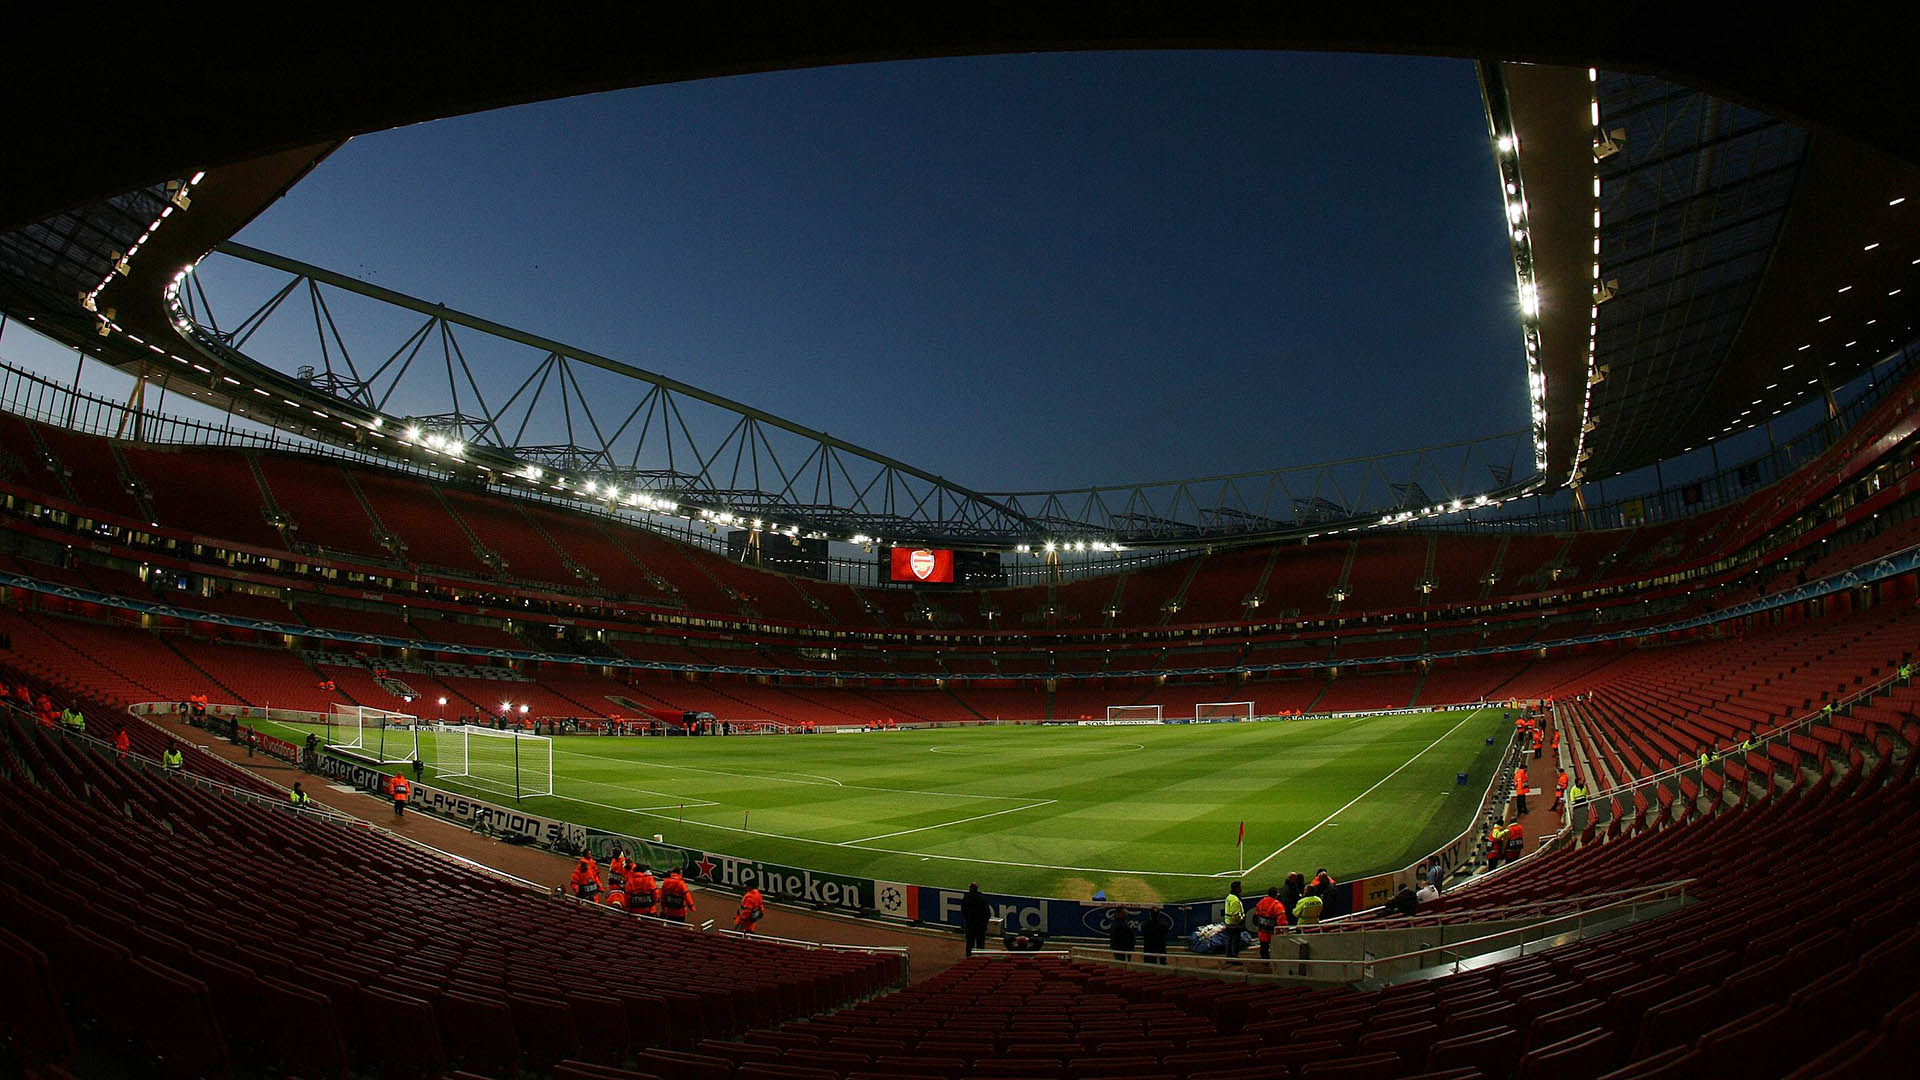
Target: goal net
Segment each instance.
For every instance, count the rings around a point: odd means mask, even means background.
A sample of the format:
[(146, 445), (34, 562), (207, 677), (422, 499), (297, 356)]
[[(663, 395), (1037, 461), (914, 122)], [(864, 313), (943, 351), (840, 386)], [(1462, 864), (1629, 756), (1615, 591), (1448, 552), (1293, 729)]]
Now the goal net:
[(466, 784), (518, 798), (553, 794), (553, 739), (546, 736), (463, 725), (439, 729), (433, 734), (435, 760), (431, 762), (438, 778), (461, 780)]
[(1195, 722), (1242, 722), (1251, 721), (1254, 715), (1252, 702), (1248, 701), (1233, 702), (1195, 703)]
[(1107, 707), (1106, 717), (1109, 722), (1158, 723), (1163, 719), (1162, 706), (1158, 704), (1149, 705), (1111, 705)]
[(419, 722), (416, 716), (368, 706), (334, 703), (329, 718), (329, 742), (337, 748), (358, 750), (363, 756), (385, 763), (411, 761), (419, 752)]

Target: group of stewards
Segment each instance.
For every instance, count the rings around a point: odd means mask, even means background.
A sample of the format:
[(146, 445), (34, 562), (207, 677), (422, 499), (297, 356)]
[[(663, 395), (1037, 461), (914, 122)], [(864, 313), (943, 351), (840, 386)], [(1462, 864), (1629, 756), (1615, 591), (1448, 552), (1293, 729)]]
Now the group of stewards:
[[(1320, 868), (1310, 882), (1299, 872), (1289, 873), (1281, 886), (1270, 887), (1253, 908), (1252, 921), (1262, 959), (1270, 959), (1271, 940), (1283, 927), (1318, 923), (1337, 883), (1326, 868)], [(1230, 960), (1238, 957), (1247, 917), (1240, 881), (1231, 884), (1225, 901), (1223, 922), (1226, 929), (1226, 955)]]
[[(697, 908), (680, 869), (673, 869), (663, 878), (656, 878), (650, 866), (633, 860), (621, 849), (609, 860), (604, 877), (600, 866), (591, 854), (581, 856), (569, 879), (568, 891), (576, 897), (643, 915), (684, 922)], [(752, 934), (766, 914), (764, 895), (756, 886), (742, 896), (734, 921), (734, 929)]]

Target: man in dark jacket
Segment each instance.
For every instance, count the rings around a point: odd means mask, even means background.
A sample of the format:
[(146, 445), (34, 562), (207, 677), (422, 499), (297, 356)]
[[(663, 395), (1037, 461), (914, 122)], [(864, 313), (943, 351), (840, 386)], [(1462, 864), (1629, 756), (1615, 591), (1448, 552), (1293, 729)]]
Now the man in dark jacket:
[(961, 902), (961, 911), (965, 936), (965, 954), (970, 956), (976, 947), (983, 949), (990, 916), (988, 903), (976, 883), (972, 883)]

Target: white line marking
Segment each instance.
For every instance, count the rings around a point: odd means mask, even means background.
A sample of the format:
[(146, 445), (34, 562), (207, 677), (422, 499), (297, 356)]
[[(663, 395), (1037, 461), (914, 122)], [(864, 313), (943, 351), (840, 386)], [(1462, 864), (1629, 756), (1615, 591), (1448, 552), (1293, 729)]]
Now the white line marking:
[[(784, 776), (723, 770), (642, 760), (619, 762), (625, 766), (654, 768), (811, 786), (835, 785), (850, 790), (872, 791), (890, 794), (910, 794), (981, 800), (1014, 801), (1024, 797), (892, 788), (844, 783), (833, 778), (794, 772)], [(613, 759), (601, 755), (555, 749), (553, 753), (591, 759), (604, 765)], [(812, 780), (795, 780), (790, 776), (809, 776)]]
[(1481, 713), (1484, 709), (1474, 709), (1462, 720), (1411, 757), (1407, 761), (1321, 821), (1256, 863), (1238, 873), (1249, 874), (1257, 870), (1286, 850), (1313, 833), (1365, 797), (1416, 761), (1438, 744)]
[(922, 827), (881, 834), (847, 842), (850, 845), (859, 845), (882, 839), (922, 832), (980, 820), (1053, 804), (1058, 800), (1047, 799), (1031, 803), (1026, 806), (1016, 807)]

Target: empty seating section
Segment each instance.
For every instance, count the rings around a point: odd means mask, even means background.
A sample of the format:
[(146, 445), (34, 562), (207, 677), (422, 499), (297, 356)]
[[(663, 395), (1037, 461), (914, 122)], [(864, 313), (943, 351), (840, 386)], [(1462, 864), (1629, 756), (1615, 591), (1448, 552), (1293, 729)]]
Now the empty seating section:
[(567, 568), (563, 554), (549, 542), (529, 517), (521, 512), (517, 501), (483, 496), (444, 487), (439, 493), (448, 506), (485, 547), (501, 556), (504, 561), (503, 576), (514, 579), (574, 585), (580, 580)]
[(531, 506), (522, 508), (528, 517), (539, 524), (557, 548), (575, 563), (588, 569), (601, 588), (618, 594), (665, 604), (672, 596), (671, 590), (648, 576), (647, 569), (628, 552), (608, 536), (601, 521), (584, 515), (556, 512), (543, 507)]
[[(133, 524), (145, 523), (147, 518), (131, 490), (120, 460), (112, 445), (106, 440), (47, 425), (34, 425), (35, 433), (58, 464), (66, 485), (70, 487), (81, 506)], [(61, 495), (61, 488), (56, 478), (43, 472), (50, 493)]]
[(337, 553), (389, 562), (393, 556), (376, 538), (375, 526), (362, 507), (340, 464), (287, 454), (261, 453), (256, 458), (275, 504), (298, 526), (292, 535), (298, 543)]
[[(53, 1002), (52, 1018), (66, 1028), (42, 1039), (57, 1056), (83, 1038), (92, 1057), (134, 1074), (184, 1078), (228, 1075), (431, 1076), (462, 1067), (490, 1076), (553, 1072), (563, 1060), (616, 1064), (647, 1053), (690, 1050), (703, 1040), (736, 1037), (852, 1003), (902, 980), (898, 957), (849, 951), (802, 950), (763, 940), (704, 935), (548, 897), (368, 829), (203, 792), (7, 718), (0, 723), (0, 808), (21, 822), (0, 841), (9, 872), (0, 883), (0, 960), (28, 945), (40, 959), (31, 968)], [(615, 963), (639, 977), (579, 979), (588, 958)], [(139, 895), (137, 913), (121, 901)]]
[(1423, 535), (1383, 535), (1369, 540), (1364, 557), (1355, 556), (1347, 581), (1347, 599), (1340, 604), (1343, 611), (1398, 610), (1419, 605), (1422, 596), (1416, 588), (1424, 576), (1429, 538)]
[(626, 527), (608, 528), (615, 544), (641, 565), (645, 566), (671, 583), (685, 605), (691, 610), (725, 614), (739, 614), (739, 604), (707, 570), (710, 563), (722, 560), (645, 530)]
[(326, 712), (337, 695), (317, 689), (320, 676), (297, 656), (280, 647), (214, 644), (175, 634), (162, 641), (201, 676), (201, 689), (214, 700), (264, 707)]
[[(1564, 712), (1584, 743), (1603, 757), (1615, 783), (1658, 773), (1697, 759), (1706, 749), (1723, 751), (1819, 708), (1829, 699), (1844, 696), (1892, 672), (1913, 650), (1915, 615), (1911, 607), (1884, 608), (1813, 622), (1785, 622), (1737, 637), (1628, 652), (1590, 674), (1565, 681), (1559, 689), (1568, 694), (1585, 693), (1584, 700), (1569, 703)], [(1794, 754), (1791, 747), (1779, 751), (1782, 758)]]
[(1283, 617), (1289, 614), (1311, 616), (1325, 614), (1330, 608), (1329, 592), (1338, 584), (1348, 556), (1349, 544), (1340, 541), (1323, 540), (1310, 542), (1301, 548), (1285, 544), (1277, 553), (1265, 592), (1267, 597), (1259, 613), (1267, 617)]
[(1469, 603), (1479, 599), (1485, 587), (1485, 577), (1492, 569), (1499, 546), (1499, 537), (1481, 534), (1460, 534), (1440, 533), (1435, 535), (1430, 580), (1433, 587), (1426, 600), (1431, 605)]
[[(271, 550), (282, 550), (286, 547), (277, 529), (267, 520), (265, 500), (247, 460), (234, 451), (180, 448), (151, 449), (128, 445), (119, 448), (131, 472), (147, 492), (156, 522), (197, 535), (216, 537)], [(219, 498), (208, 498), (211, 492), (221, 493)]]
[(1418, 672), (1397, 672), (1374, 674), (1362, 669), (1358, 674), (1344, 674), (1330, 683), (1314, 708), (1318, 712), (1339, 712), (1408, 707), (1420, 680)]
[(412, 640), (416, 640), (419, 636), (403, 616), (393, 612), (342, 608), (319, 604), (301, 604), (295, 608), (303, 621), (312, 627)]
[(1195, 624), (1241, 622), (1248, 617), (1247, 600), (1253, 596), (1274, 553), (1267, 547), (1211, 555), (1188, 587), (1178, 622)]
[(412, 632), (429, 642), (472, 646), (482, 648), (527, 651), (529, 645), (504, 628), (476, 623), (465, 622), (451, 618), (433, 618), (416, 616), (411, 623)]
[(493, 572), (475, 549), (476, 545), (460, 522), (449, 512), (426, 481), (373, 470), (355, 470), (355, 481), (380, 522), (405, 545), (406, 559), (411, 564), (441, 567), (473, 576), (492, 576)]

